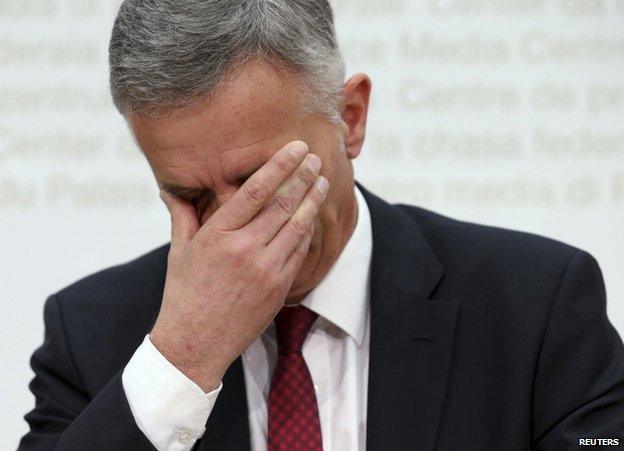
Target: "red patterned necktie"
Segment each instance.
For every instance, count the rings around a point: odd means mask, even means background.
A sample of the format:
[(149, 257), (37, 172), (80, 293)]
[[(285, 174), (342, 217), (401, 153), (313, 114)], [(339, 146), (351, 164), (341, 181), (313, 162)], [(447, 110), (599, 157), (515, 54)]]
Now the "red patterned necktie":
[(268, 451), (322, 451), (322, 439), (318, 407), (314, 387), (311, 376), (302, 354), (302, 345), (313, 323), (318, 315), (304, 306), (297, 305), (293, 307), (282, 307), (275, 319), (278, 353), (277, 363), (271, 381), (268, 410)]

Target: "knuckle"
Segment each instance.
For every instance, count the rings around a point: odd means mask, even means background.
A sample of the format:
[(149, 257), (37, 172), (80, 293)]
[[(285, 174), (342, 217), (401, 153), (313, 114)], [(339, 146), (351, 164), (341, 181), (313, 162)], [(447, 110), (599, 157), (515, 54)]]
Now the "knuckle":
[(238, 266), (245, 266), (248, 258), (253, 254), (253, 243), (245, 237), (236, 236), (229, 236), (225, 241), (221, 240), (218, 244), (218, 252), (227, 262), (232, 263)]
[(278, 207), (286, 213), (290, 215), (294, 213), (296, 206), (295, 201), (291, 197), (279, 195), (275, 197), (274, 202)]
[(244, 187), (244, 193), (246, 200), (254, 205), (260, 204), (264, 202), (269, 195), (269, 191), (265, 184), (257, 180), (250, 180), (248, 184)]
[(288, 157), (284, 158), (280, 158), (276, 159), (274, 164), (275, 168), (280, 174), (285, 175), (291, 173), (291, 167), (296, 161), (295, 157), (289, 155)]
[(298, 218), (292, 218), (291, 221), (291, 226), (295, 232), (299, 235), (303, 235), (307, 232), (308, 228), (308, 226), (306, 222)]
[(254, 262), (254, 270), (259, 279), (263, 283), (267, 283), (271, 286), (272, 274), (272, 270), (273, 266), (268, 262), (259, 259)]
[(232, 251), (234, 255), (241, 259), (245, 259), (250, 255), (253, 250), (253, 244), (254, 246), (253, 240), (246, 238), (238, 238), (234, 243), (232, 247)]
[(257, 275), (261, 276), (264, 274), (265, 268), (267, 265), (262, 261), (258, 259), (251, 262), (251, 266), (250, 267), (254, 272)]
[(314, 173), (312, 169), (308, 167), (304, 167), (296, 172), (296, 175), (297, 179), (304, 183), (306, 185), (310, 185), (314, 179), (315, 174)]

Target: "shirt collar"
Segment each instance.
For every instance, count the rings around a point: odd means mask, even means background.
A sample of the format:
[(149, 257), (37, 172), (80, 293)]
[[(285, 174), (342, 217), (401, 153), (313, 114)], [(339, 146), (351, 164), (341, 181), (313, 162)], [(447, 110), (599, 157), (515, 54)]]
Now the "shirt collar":
[(355, 192), (357, 207), (357, 218), (355, 227), (350, 238), (336, 261), (322, 280), (300, 303), (340, 328), (355, 340), (358, 346), (362, 344), (369, 307), (369, 277), (372, 248), (372, 236), (370, 212), (363, 196), (356, 185)]

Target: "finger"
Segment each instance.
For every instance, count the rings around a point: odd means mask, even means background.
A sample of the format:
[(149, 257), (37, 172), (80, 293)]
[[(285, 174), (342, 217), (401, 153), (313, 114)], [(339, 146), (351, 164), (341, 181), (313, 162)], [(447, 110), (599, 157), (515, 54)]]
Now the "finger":
[(299, 207), (293, 216), (287, 221), (274, 238), (268, 245), (267, 255), (274, 261), (285, 261), (294, 251), (316, 219), (320, 208), (326, 197), (329, 185), (325, 177), (319, 176), (302, 201)]
[(285, 146), (257, 171), (250, 177), (244, 183), (221, 208), (217, 210), (211, 219), (211, 223), (222, 230), (229, 231), (240, 229), (250, 221), (272, 197), (275, 192), (285, 179), (292, 174), (304, 158), (308, 151), (307, 145), (300, 141), (294, 141)]
[(248, 233), (254, 236), (260, 243), (265, 244), (269, 243), (275, 236), (281, 228), (293, 215), (298, 208), (302, 200), (315, 181), (321, 170), (321, 161), (319, 157), (313, 154), (309, 153), (293, 174), (279, 187), (274, 195), (271, 199), (244, 229)]
[(287, 259), (282, 269), (286, 276), (294, 279), (307, 255), (314, 233), (315, 226), (313, 221), (312, 225), (291, 255)]
[(195, 207), (189, 202), (165, 192), (161, 190), (160, 195), (170, 214), (172, 227), (171, 228), (171, 248), (183, 248), (196, 234), (200, 226)]

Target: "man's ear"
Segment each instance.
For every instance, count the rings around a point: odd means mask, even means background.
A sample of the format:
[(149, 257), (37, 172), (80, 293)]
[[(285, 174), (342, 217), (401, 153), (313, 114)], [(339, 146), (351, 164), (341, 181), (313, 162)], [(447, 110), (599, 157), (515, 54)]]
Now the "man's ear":
[(343, 123), (345, 144), (345, 148), (347, 155), (350, 159), (356, 158), (360, 153), (365, 138), (367, 119), (372, 82), (366, 74), (360, 73), (354, 75), (344, 84), (342, 92), (342, 110), (341, 115)]

